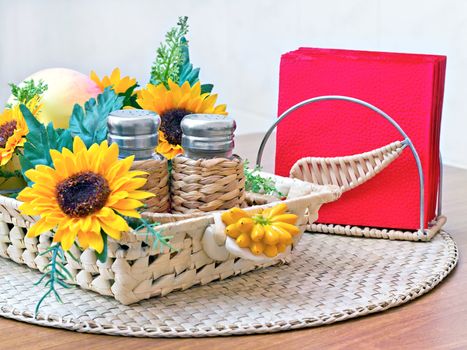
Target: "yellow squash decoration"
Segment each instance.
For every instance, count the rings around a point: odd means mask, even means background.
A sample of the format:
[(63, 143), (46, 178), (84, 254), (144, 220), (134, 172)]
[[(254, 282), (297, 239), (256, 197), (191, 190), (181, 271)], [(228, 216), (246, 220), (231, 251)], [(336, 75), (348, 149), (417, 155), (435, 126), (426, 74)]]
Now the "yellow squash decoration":
[(230, 237), (236, 240), (237, 245), (242, 248), (249, 248), (252, 253), (256, 255), (264, 254), (268, 257), (274, 257), (283, 252), (293, 243), (293, 236), (299, 234), (300, 230), (296, 225), (298, 215), (287, 213), (288, 209), (286, 203), (281, 203), (252, 216), (240, 208), (233, 208), (223, 213), (221, 217), (223, 222), (226, 226), (225, 232)]

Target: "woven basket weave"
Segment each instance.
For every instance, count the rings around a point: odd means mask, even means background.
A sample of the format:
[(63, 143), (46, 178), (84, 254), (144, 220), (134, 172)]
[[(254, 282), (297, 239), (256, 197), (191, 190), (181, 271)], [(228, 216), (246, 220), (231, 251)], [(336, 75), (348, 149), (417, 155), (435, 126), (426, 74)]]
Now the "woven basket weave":
[(149, 159), (151, 160), (134, 161), (131, 170), (139, 170), (147, 172), (149, 175), (146, 176), (147, 180), (146, 184), (141, 189), (153, 193), (155, 196), (143, 201), (147, 206), (147, 211), (161, 213), (168, 212), (170, 207), (169, 194), (169, 184), (168, 161), (164, 158), (163, 160)]
[[(125, 305), (155, 296), (164, 295), (174, 290), (185, 289), (197, 284), (207, 284), (211, 281), (245, 273), (252, 270), (290, 261), (290, 252), (277, 258), (260, 262), (238, 257), (227, 251), (224, 227), (219, 223), (221, 211), (196, 217), (178, 214), (171, 218), (169, 214), (148, 213), (142, 214), (147, 218), (159, 220), (164, 215), (167, 220), (160, 227), (163, 236), (172, 236), (170, 243), (178, 251), (161, 250), (153, 245), (154, 240), (144, 232), (128, 232), (123, 234), (121, 240), (117, 242), (109, 238), (108, 245), (108, 257), (105, 263), (97, 261), (95, 251), (88, 249), (81, 252), (76, 246), (72, 246), (72, 253), (79, 261), (67, 257), (67, 267), (74, 277), (73, 283), (77, 284), (83, 288), (113, 297)], [(50, 260), (50, 255), (38, 255), (50, 246), (52, 239), (51, 234), (44, 234), (35, 238), (26, 237), (27, 230), (37, 219), (23, 215), (17, 210), (21, 202), (0, 195), (0, 256), (42, 271)], [(324, 203), (336, 200), (340, 195), (340, 190), (334, 186), (322, 186), (310, 184), (297, 180), (270, 175), (287, 196), (286, 202), (290, 212), (299, 216), (298, 224), (303, 234), (307, 223), (307, 213), (316, 218), (319, 207)], [(244, 209), (254, 212), (274, 204), (267, 204)], [(292, 251), (301, 238), (301, 233), (295, 239)], [(207, 232), (215, 232), (211, 237)]]
[[(426, 293), (438, 285), (454, 267), (458, 259), (458, 251), (455, 243), (447, 233), (443, 232), (429, 242), (389, 241), (305, 233), (290, 264), (262, 270), (184, 291), (126, 306), (114, 300), (76, 288), (59, 290), (64, 304), (56, 302), (54, 298), (47, 298), (36, 316), (33, 309), (43, 291), (41, 286), (32, 286), (41, 277), (36, 271), (0, 258), (0, 316), (44, 326), (62, 328), (80, 332), (125, 336), (146, 337), (196, 337), (219, 336), (276, 332), (325, 325), (379, 312), (408, 302)], [(0, 348), (7, 347), (3, 337)]]
[[(383, 170), (401, 155), (406, 146), (402, 141), (396, 141), (382, 147), (368, 152), (349, 156), (337, 157), (306, 157), (298, 160), (290, 170), (290, 177), (322, 185), (338, 185), (342, 192), (349, 191), (371, 179)], [(424, 232), (407, 230), (390, 229), (321, 223), (314, 224), (314, 220), (310, 221), (307, 230), (315, 232), (372, 238), (381, 238), (394, 240), (429, 241), (441, 230), (446, 221), (446, 217), (439, 215)]]
[(172, 160), (171, 189), (171, 195), (172, 213), (180, 213), (209, 212), (217, 210), (227, 209), (243, 205), (245, 198), (245, 183), (243, 162), (240, 158), (236, 157), (232, 159), (223, 158), (205, 159), (193, 160), (182, 156), (178, 156)]

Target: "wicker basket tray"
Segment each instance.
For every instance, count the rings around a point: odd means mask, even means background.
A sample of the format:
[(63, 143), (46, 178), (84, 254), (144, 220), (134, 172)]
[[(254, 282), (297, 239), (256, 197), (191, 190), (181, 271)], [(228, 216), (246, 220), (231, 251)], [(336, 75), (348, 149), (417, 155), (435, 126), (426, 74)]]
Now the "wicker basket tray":
[[(70, 282), (103, 295), (111, 296), (124, 304), (129, 304), (155, 296), (167, 294), (175, 290), (183, 290), (198, 284), (206, 284), (214, 280), (222, 279), (260, 268), (290, 261), (292, 251), (301, 238), (301, 234), (295, 236), (292, 248), (272, 259), (268, 258), (251, 259), (234, 250), (230, 249), (224, 233), (224, 227), (220, 218), (221, 211), (207, 214), (194, 216), (179, 214), (144, 213), (145, 217), (163, 223), (160, 227), (164, 236), (172, 236), (170, 243), (177, 251), (171, 251), (167, 248), (161, 249), (153, 246), (153, 238), (142, 232), (126, 232), (120, 241), (115, 241), (109, 238), (108, 247), (108, 257), (105, 263), (98, 262), (94, 251), (89, 249), (82, 251), (73, 245), (72, 252), (79, 262), (67, 257), (67, 267), (74, 277)], [(23, 215), (17, 210), (21, 202), (7, 197), (0, 196), (0, 256), (42, 271), (51, 259), (49, 255), (38, 255), (52, 245), (52, 236), (45, 234), (35, 238), (26, 237), (27, 230), (37, 219)], [(280, 189), (287, 197), (285, 201), (290, 212), (299, 216), (298, 224), (303, 234), (310, 217), (316, 220), (319, 207), (323, 204), (337, 199), (342, 191), (336, 186), (320, 186), (293, 179), (261, 174), (273, 178)], [(258, 211), (273, 204), (247, 206), (246, 211)]]

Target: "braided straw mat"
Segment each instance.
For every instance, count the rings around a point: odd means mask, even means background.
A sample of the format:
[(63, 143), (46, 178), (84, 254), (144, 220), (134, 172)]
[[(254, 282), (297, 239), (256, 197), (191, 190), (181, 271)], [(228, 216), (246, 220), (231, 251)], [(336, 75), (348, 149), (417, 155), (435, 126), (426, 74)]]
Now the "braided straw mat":
[(37, 318), (32, 317), (35, 304), (43, 290), (32, 286), (41, 274), (26, 267), (0, 258), (0, 315), (29, 323), (84, 332), (143, 337), (195, 337), (274, 332), (323, 325), (381, 311), (407, 302), (431, 290), (452, 270), (458, 259), (457, 246), (447, 233), (442, 232), (430, 242), (391, 241), (317, 234), (305, 234), (291, 264), (273, 267), (161, 297), (126, 306), (110, 298), (76, 288), (60, 291), (64, 304), (60, 304), (51, 298), (47, 299)]

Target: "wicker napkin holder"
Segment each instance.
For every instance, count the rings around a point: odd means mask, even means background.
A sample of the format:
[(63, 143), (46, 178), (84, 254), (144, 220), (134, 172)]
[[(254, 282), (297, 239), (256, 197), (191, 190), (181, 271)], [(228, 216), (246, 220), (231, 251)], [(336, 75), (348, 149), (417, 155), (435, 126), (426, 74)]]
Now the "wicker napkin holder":
[(380, 109), (369, 103), (362, 100), (346, 96), (331, 95), (311, 98), (298, 103), (281, 114), (265, 134), (259, 149), (256, 163), (260, 167), (263, 152), (268, 139), (278, 124), (296, 110), (304, 106), (322, 101), (339, 100), (358, 104), (371, 110), (389, 122), (400, 134), (404, 139), (400, 141), (396, 141), (378, 149), (360, 154), (349, 156), (331, 158), (315, 157), (308, 157), (300, 159), (294, 164), (290, 171), (290, 177), (321, 185), (334, 185), (339, 187), (343, 193), (360, 185), (374, 177), (396, 159), (407, 148), (412, 152), (418, 170), (419, 182), (419, 202), (420, 224), (419, 229), (415, 231), (344, 225), (314, 223), (314, 219), (310, 221), (307, 229), (313, 232), (375, 238), (382, 238), (396, 240), (429, 241), (439, 232), (446, 221), (446, 217), (442, 215), (442, 160), (440, 155), (440, 172), (438, 190), (437, 216), (430, 224), (428, 228), (423, 227), (425, 220), (424, 176), (419, 156), (412, 142), (408, 136), (396, 121)]

